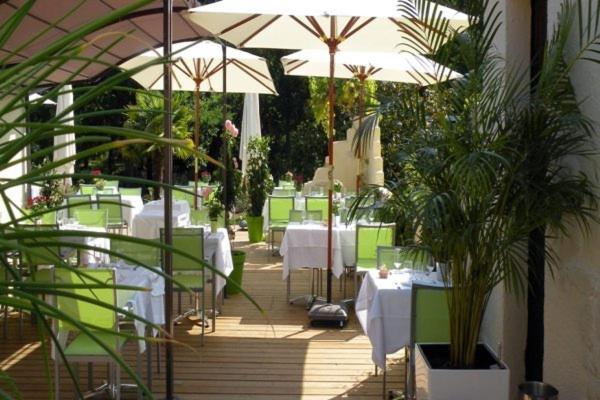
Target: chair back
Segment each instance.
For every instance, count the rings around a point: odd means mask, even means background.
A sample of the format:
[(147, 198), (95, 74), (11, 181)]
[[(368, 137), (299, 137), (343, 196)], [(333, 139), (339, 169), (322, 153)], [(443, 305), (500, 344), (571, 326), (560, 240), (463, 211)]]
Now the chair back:
[(141, 196), (142, 194), (142, 189), (141, 187), (138, 187), (134, 188), (119, 188), (119, 193), (124, 196)]
[(114, 187), (105, 187), (104, 189), (96, 191), (96, 194), (102, 194), (107, 195), (116, 194), (118, 193), (118, 189)]
[(96, 189), (97, 191), (96, 185), (92, 184), (80, 184), (80, 194), (83, 195), (92, 195), (96, 194)]
[[(172, 245), (174, 248), (201, 260), (204, 260), (204, 232), (203, 228), (174, 228), (172, 237), (173, 243)], [(172, 268), (174, 272), (189, 271), (203, 271), (203, 265), (200, 263), (185, 256), (179, 254), (173, 253)], [(161, 229), (161, 241), (164, 241), (164, 229)]]
[(297, 210), (293, 209), (289, 211), (289, 222), (300, 223), (303, 221), (304, 212), (301, 210)]
[(68, 206), (68, 217), (70, 218), (75, 217), (75, 212), (81, 210), (92, 210), (92, 202), (91, 195), (72, 195), (66, 197), (66, 201)]
[[(57, 265), (62, 261), (61, 252), (60, 238), (55, 236), (51, 237), (45, 237), (41, 236), (29, 238), (24, 238), (20, 240), (20, 245), (28, 249), (25, 251), (20, 251), (21, 263), (28, 266), (32, 270), (41, 265)], [(48, 225), (20, 225), (19, 229), (35, 232), (52, 231), (58, 231), (57, 224), (50, 224)]]
[[(114, 286), (115, 282), (114, 269), (87, 269), (69, 270), (57, 267), (54, 274), (56, 284), (67, 284), (80, 287), (67, 287), (58, 289), (66, 295), (56, 295), (56, 302), (58, 309), (72, 319), (95, 328), (113, 330), (117, 329), (117, 311), (111, 307), (116, 307), (116, 292), (114, 287), (89, 287), (90, 286), (107, 285)], [(68, 321), (58, 320), (58, 330), (79, 331), (78, 327)], [(102, 302), (105, 306), (95, 304), (91, 302)], [(88, 287), (81, 287), (86, 284)], [(70, 296), (79, 296), (75, 298)]]
[(103, 195), (105, 194), (98, 194), (97, 197), (98, 204), (97, 205), (98, 210), (106, 210), (107, 216), (107, 221), (108, 225), (123, 225), (122, 200), (120, 194)]
[(58, 220), (57, 214), (57, 210), (52, 210), (45, 212), (41, 217), (41, 223), (44, 225), (56, 225)]
[(104, 186), (106, 188), (114, 188), (114, 192), (118, 192), (119, 186), (119, 181), (117, 180), (106, 180)]
[(209, 213), (208, 212), (208, 208), (199, 208), (197, 209), (191, 208), (190, 213), (190, 217), (192, 225), (205, 225), (210, 223)]
[(378, 246), (377, 251), (377, 266), (386, 265), (388, 269), (397, 268), (409, 268), (420, 271), (425, 271), (427, 266), (430, 264), (431, 258), (427, 252), (409, 247), (397, 246)]
[(100, 210), (80, 210), (76, 211), (75, 217), (80, 224), (88, 227), (101, 228), (106, 229), (108, 224), (108, 215), (107, 210), (102, 209)]
[(322, 210), (307, 210), (305, 213), (305, 218), (307, 221), (311, 221), (318, 222), (323, 221), (323, 214)]
[(271, 195), (274, 197), (292, 197), (295, 195), (295, 191), (293, 188), (283, 187), (276, 187), (278, 188), (274, 188)]
[(193, 190), (194, 190), (193, 186), (175, 186), (175, 187), (180, 190), (173, 190), (172, 192), (174, 201), (175, 200), (186, 201), (192, 209), (194, 206), (194, 197)]
[(395, 224), (374, 224), (366, 225), (358, 224), (356, 228), (356, 263), (357, 267), (366, 268), (377, 268), (377, 250), (378, 246), (391, 246), (394, 244), (395, 236)]
[(305, 208), (307, 212), (320, 210), (322, 214), (321, 220), (328, 221), (328, 198), (320, 196), (305, 196)]
[(417, 343), (445, 343), (450, 341), (450, 328), (448, 304), (448, 297), (452, 293), (444, 287), (422, 285), (422, 284), (413, 283), (412, 288), (411, 329), (411, 348)]
[[(111, 255), (111, 262), (117, 262), (121, 260), (128, 264), (143, 264), (152, 267), (160, 267), (160, 252), (158, 248), (149, 244), (144, 244), (132, 242), (124, 239), (111, 239), (110, 246), (112, 252), (118, 253), (118, 255)], [(138, 262), (136, 263), (132, 261), (124, 258), (120, 255), (126, 256)], [(158, 243), (158, 240), (155, 239), (151, 240), (147, 240), (147, 242), (154, 242)]]
[(283, 197), (269, 196), (268, 200), (269, 214), (269, 224), (287, 224), (289, 221), (290, 210), (294, 210), (294, 197)]

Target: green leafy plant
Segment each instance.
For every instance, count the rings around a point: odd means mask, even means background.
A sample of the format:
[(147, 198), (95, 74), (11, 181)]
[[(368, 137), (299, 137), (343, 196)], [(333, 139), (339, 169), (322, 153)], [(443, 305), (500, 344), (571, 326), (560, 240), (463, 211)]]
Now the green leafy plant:
[(206, 200), (203, 205), (208, 209), (209, 219), (212, 221), (216, 221), (220, 215), (224, 212), (224, 207), (222, 203), (219, 198), (218, 194), (215, 192), (211, 192), (208, 196)]
[[(470, 1), (466, 11), (472, 16), (470, 29), (444, 47), (440, 31), (427, 27), (442, 26), (445, 22), (431, 3), (420, 0), (408, 3), (402, 0), (399, 6), (426, 22), (412, 34), (409, 47), (427, 50), (438, 62), (468, 73), (467, 78), (431, 87), (428, 100), (418, 93), (403, 99), (402, 111), (414, 125), (415, 133), (401, 143), (398, 158), (398, 172), (386, 186), (393, 194), (382, 206), (381, 213), (404, 223), (405, 243), (429, 251), (437, 261), (446, 263), (447, 267), (442, 277), (449, 291), (448, 302), (450, 321), (450, 364), (456, 368), (467, 368), (473, 365), (484, 313), (494, 287), (503, 283), (509, 291), (522, 296), (527, 286), (527, 243), (530, 232), (541, 227), (544, 236), (553, 233), (570, 234), (566, 220), (573, 218), (585, 229), (598, 205), (588, 176), (565, 166), (564, 160), (587, 156), (596, 150), (590, 139), (595, 130), (582, 113), (568, 78), (570, 70), (581, 59), (599, 63), (596, 49), (600, 42), (600, 27), (593, 22), (600, 14), (594, 7), (568, 2), (562, 7), (555, 32), (545, 51), (542, 73), (531, 82), (527, 70), (509, 72), (494, 50), (492, 40), (499, 27), (500, 13), (497, 5), (486, 1)], [(580, 50), (566, 52), (567, 38), (573, 34), (574, 21), (580, 22)], [(550, 246), (545, 245), (541, 250), (548, 258), (550, 268), (555, 262)], [(365, 126), (365, 131), (374, 126), (379, 115), (373, 114)], [(379, 188), (371, 188), (362, 197), (366, 198)], [(590, 12), (590, 19), (582, 18), (586, 10)]]
[(270, 174), (268, 164), (269, 142), (267, 138), (261, 137), (254, 137), (249, 140), (248, 147), (248, 164), (246, 168), (247, 182), (247, 190), (249, 194), (250, 207), (249, 214), (251, 216), (257, 217), (262, 215), (262, 210), (268, 194), (273, 186), (273, 180)]
[[(160, 137), (164, 136), (163, 127), (163, 98), (161, 94), (149, 92), (138, 92), (136, 96), (136, 104), (127, 106), (125, 127), (150, 133)], [(173, 137), (184, 142), (187, 145), (174, 148), (174, 155), (180, 159), (190, 159), (192, 155), (193, 144), (191, 127), (193, 120), (191, 98), (188, 93), (180, 92), (174, 92), (172, 97), (173, 117)], [(122, 153), (126, 159), (133, 160), (143, 163), (143, 156), (148, 155), (152, 161), (152, 179), (156, 181), (162, 181), (163, 173), (164, 155), (160, 146), (155, 145), (147, 146), (129, 146), (122, 149)], [(160, 194), (155, 187), (154, 198), (158, 199)]]

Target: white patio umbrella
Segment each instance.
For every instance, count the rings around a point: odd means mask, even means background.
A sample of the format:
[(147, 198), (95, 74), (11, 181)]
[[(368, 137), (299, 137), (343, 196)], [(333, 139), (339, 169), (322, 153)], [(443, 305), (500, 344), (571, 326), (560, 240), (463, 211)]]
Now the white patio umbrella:
[[(53, 151), (53, 161), (61, 160), (76, 155), (75, 134), (73, 133), (68, 133), (66, 134), (58, 135), (54, 136), (53, 142), (54, 146), (60, 146)], [(56, 106), (56, 115), (62, 115), (73, 103), (73, 93), (71, 85), (65, 85), (58, 96)], [(73, 174), (74, 172), (75, 161), (70, 161), (59, 166), (55, 169), (55, 173), (60, 174)], [(74, 112), (72, 110), (61, 117), (64, 125), (74, 125)], [(63, 180), (64, 186), (70, 186), (72, 182), (71, 176)]]
[[(36, 102), (43, 97), (38, 93), (33, 93), (28, 96), (29, 103), (30, 102)], [(54, 101), (50, 99), (45, 99), (43, 102), (44, 105), (55, 105), (58, 104)]]
[[(359, 101), (359, 121), (364, 117), (365, 81), (372, 80), (407, 83), (425, 86), (461, 77), (462, 75), (421, 55), (406, 53), (349, 52), (341, 51), (336, 54), (335, 63), (335, 78), (346, 79), (356, 79), (360, 82)], [(329, 77), (330, 72), (329, 55), (326, 51), (318, 50), (303, 50), (280, 58), (286, 75)], [(360, 174), (357, 178), (357, 192), (360, 185)]]
[(239, 152), (239, 156), (241, 163), (241, 171), (244, 176), (247, 163), (247, 147), (249, 142), (252, 137), (260, 137), (261, 133), (260, 112), (259, 95), (255, 93), (246, 93), (244, 99), (244, 103), (241, 130), (241, 135)]
[[(417, 53), (426, 53), (436, 51), (427, 46), (426, 34), (420, 29), (424, 22), (436, 16), (443, 16), (445, 24), (438, 25), (437, 29), (445, 29), (447, 39), (468, 27), (469, 19), (466, 14), (425, 1), (418, 10), (410, 1), (404, 2), (402, 7), (398, 7), (398, 0), (372, 0), (368, 2), (361, 0), (261, 0), (254, 1), (242, 0), (223, 0), (218, 2), (191, 9), (188, 18), (210, 32), (239, 47), (252, 47), (294, 49), (327, 49), (329, 54), (329, 88), (328, 92), (329, 108), (328, 141), (329, 166), (333, 169), (333, 131), (335, 92), (334, 84), (335, 70), (335, 56), (338, 51), (391, 51), (403, 45)], [(329, 171), (328, 212), (327, 302), (331, 304), (332, 266), (332, 248), (333, 172)], [(420, 39), (415, 44), (414, 35)]]
[[(172, 68), (173, 84), (173, 90), (194, 91), (195, 95), (195, 120), (194, 143), (198, 149), (200, 136), (200, 92), (221, 92), (223, 85), (223, 74), (219, 73), (223, 68), (223, 49), (221, 45), (211, 41), (207, 40), (198, 42), (182, 42), (173, 44)], [(265, 60), (247, 52), (227, 47), (226, 52), (227, 77), (226, 81), (227, 93), (258, 93), (277, 94)], [(132, 77), (144, 87), (151, 90), (163, 90), (163, 64), (157, 64), (144, 69)], [(131, 69), (144, 65), (157, 58), (163, 56), (163, 48), (159, 47), (148, 51), (125, 62), (119, 66), (124, 69)], [(197, 192), (199, 165), (196, 157), (194, 169), (194, 192)], [(197, 207), (197, 197), (195, 197), (195, 207)]]

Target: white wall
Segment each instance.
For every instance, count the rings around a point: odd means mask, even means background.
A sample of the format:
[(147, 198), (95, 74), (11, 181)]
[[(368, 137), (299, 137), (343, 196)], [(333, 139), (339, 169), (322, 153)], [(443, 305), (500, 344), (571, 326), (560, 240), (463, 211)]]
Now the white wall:
[[(579, 400), (600, 398), (600, 226), (593, 223), (589, 235), (581, 235), (576, 226), (572, 227), (568, 238), (555, 239), (549, 243), (558, 256), (558, 266), (553, 275), (548, 272), (546, 280), (544, 380), (560, 389), (560, 399)], [(487, 312), (481, 338), (495, 348), (501, 343), (503, 358), (511, 368), (511, 384), (514, 392), (516, 383), (523, 378), (524, 339), (526, 323), (524, 305), (498, 287), (495, 292)], [(515, 0), (500, 0), (501, 7), (505, 12), (505, 25), (496, 39), (496, 45), (501, 54), (505, 55), (508, 64), (514, 67), (528, 59), (529, 33), (529, 1)], [(600, 66), (588, 63), (582, 63), (576, 66), (571, 78), (583, 111), (600, 129)], [(599, 186), (600, 156), (585, 161), (564, 160), (573, 168), (586, 171)], [(556, 14), (561, 4), (560, 0), (549, 0), (549, 34), (551, 34)], [(594, 139), (596, 149), (600, 148), (600, 135)], [(571, 43), (572, 52), (576, 49), (574, 37)]]
[[(590, 235), (581, 235), (575, 225), (571, 230), (570, 238), (561, 238), (550, 242), (559, 259), (558, 266), (553, 277), (548, 275), (546, 281), (545, 322), (545, 357), (544, 368), (545, 380), (560, 389), (560, 399), (600, 399), (600, 225), (592, 224)], [(577, 65), (571, 76), (572, 82), (579, 100), (583, 102), (580, 108), (593, 122), (600, 133), (600, 66), (584, 62)], [(587, 161), (576, 163), (572, 160), (567, 160), (572, 167), (585, 170), (595, 181), (596, 185), (600, 184), (598, 178), (600, 157), (594, 157)], [(554, 24), (561, 1), (549, 1), (549, 23)], [(600, 148), (600, 134), (593, 138), (596, 150)], [(573, 52), (577, 47), (574, 36), (571, 42)]]
[[(21, 176), (26, 172), (26, 163), (20, 163), (6, 168), (0, 165), (0, 178), (5, 179), (10, 179)], [(5, 195), (13, 201), (21, 206), (25, 203), (25, 190), (23, 186), (18, 186), (5, 191)], [(0, 139), (0, 143), (13, 140), (19, 137), (23, 134), (23, 130), (13, 130)], [(20, 109), (11, 112), (3, 116), (4, 121), (0, 121), (0, 125), (3, 122), (13, 122), (23, 111)], [(11, 218), (8, 217), (7, 205), (0, 198), (0, 221), (4, 222)], [(0, 107), (3, 107), (9, 101), (8, 97), (0, 100)], [(18, 159), (24, 157), (24, 152), (22, 152), (12, 159)]]
[[(511, 398), (516, 399), (518, 394), (517, 387), (524, 379), (524, 358), (526, 331), (526, 305), (523, 297), (519, 298), (514, 294), (507, 293), (504, 287), (501, 285), (494, 290), (485, 315), (481, 333), (481, 340), (486, 343), (499, 354), (510, 369)], [(499, 0), (499, 8), (502, 13), (501, 17), (502, 25), (494, 41), (494, 45), (497, 51), (504, 59), (508, 73), (513, 73), (527, 67), (529, 58), (530, 16), (529, 1), (519, 0)]]

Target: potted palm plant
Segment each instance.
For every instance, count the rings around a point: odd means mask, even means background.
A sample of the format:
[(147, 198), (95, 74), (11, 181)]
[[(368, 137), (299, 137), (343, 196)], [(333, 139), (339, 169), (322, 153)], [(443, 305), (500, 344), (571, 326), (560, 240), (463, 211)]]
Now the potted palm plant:
[(269, 172), (268, 163), (269, 144), (267, 138), (260, 137), (250, 138), (248, 145), (248, 164), (246, 169), (247, 179), (246, 183), (250, 205), (246, 219), (248, 224), (249, 240), (252, 244), (262, 241), (263, 235), (263, 218), (262, 213), (269, 189), (272, 185), (272, 179)]
[[(418, 124), (414, 135), (407, 137), (400, 160), (403, 170), (396, 181), (387, 185), (393, 192), (392, 200), (383, 205), (385, 213), (396, 213), (396, 220), (412, 226), (404, 231), (416, 233), (414, 238), (405, 238), (415, 247), (428, 250), (439, 264), (445, 266), (441, 273), (445, 288), (449, 320), (449, 343), (417, 343), (414, 354), (416, 395), (419, 400), (478, 399), (485, 393), (485, 399), (508, 400), (510, 391), (508, 368), (490, 348), (479, 341), (484, 314), (494, 288), (502, 283), (510, 291), (522, 295), (527, 287), (527, 241), (531, 231), (543, 225), (566, 234), (565, 217), (574, 217), (583, 228), (598, 206), (589, 178), (579, 171), (565, 170), (562, 160), (589, 154), (593, 129), (578, 109), (579, 103), (568, 79), (569, 71), (580, 57), (598, 62), (597, 56), (588, 50), (600, 39), (598, 24), (580, 27), (580, 51), (565, 52), (565, 43), (573, 34), (574, 20), (586, 24), (581, 8), (570, 3), (561, 9), (556, 29), (545, 51), (542, 72), (533, 82), (526, 73), (509, 74), (494, 52), (492, 37), (498, 28), (499, 12), (484, 1), (469, 2), (469, 14), (474, 16), (473, 25), (468, 32), (450, 46), (436, 47), (443, 40), (429, 26), (443, 26), (440, 14), (429, 9), (428, 2), (416, 0), (407, 5), (401, 0), (401, 5), (417, 19), (431, 19), (422, 25), (413, 45), (429, 44), (428, 53), (436, 53), (436, 60), (468, 72), (467, 78), (428, 89), (435, 104), (431, 112), (426, 111), (421, 93), (402, 100), (400, 107)], [(540, 251), (551, 254), (551, 249), (545, 245)], [(366, 127), (359, 137), (369, 137)], [(364, 127), (374, 125), (368, 118)], [(532, 169), (537, 179), (531, 182)]]

